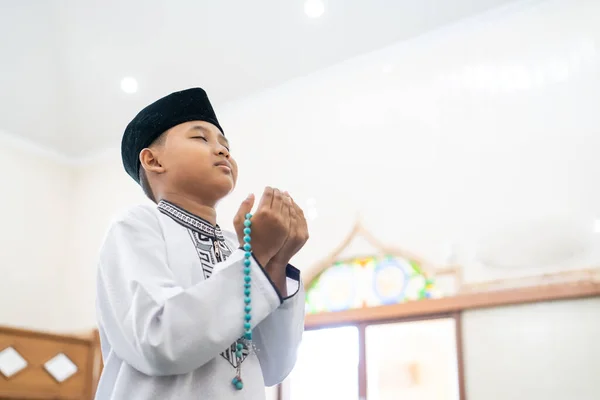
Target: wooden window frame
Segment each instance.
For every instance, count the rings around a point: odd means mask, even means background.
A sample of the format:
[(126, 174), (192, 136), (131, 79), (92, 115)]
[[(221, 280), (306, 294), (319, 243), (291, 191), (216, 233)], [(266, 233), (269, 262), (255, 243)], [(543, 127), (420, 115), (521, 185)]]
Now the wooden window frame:
[[(455, 296), (437, 299), (430, 299), (392, 305), (307, 315), (305, 321), (305, 330), (314, 330), (344, 326), (356, 326), (359, 330), (359, 399), (367, 400), (366, 354), (365, 331), (367, 326), (385, 323), (407, 322), (445, 318), (454, 318), (456, 326), (456, 341), (459, 387), (459, 400), (466, 400), (462, 331), (462, 312), (472, 310), (544, 302), (600, 297), (600, 282), (587, 281), (508, 289), (487, 292), (459, 294)], [(287, 400), (283, 388), (279, 385), (278, 400)]]

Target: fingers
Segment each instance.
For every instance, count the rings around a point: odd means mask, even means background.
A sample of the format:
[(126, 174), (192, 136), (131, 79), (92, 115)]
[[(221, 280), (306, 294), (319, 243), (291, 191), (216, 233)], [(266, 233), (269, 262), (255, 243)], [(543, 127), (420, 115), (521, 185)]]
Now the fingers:
[(304, 214), (303, 210), (296, 204), (294, 202), (300, 225), (307, 229), (307, 221)]
[(271, 207), (274, 211), (280, 211), (283, 209), (284, 205), (284, 197), (280, 190), (278, 189), (273, 189), (274, 192)]
[(289, 236), (295, 237), (297, 232), (296, 232), (298, 228), (298, 219), (296, 209), (294, 205), (293, 201), (289, 195), (286, 198), (289, 204), (289, 210), (290, 228), (290, 232)]
[(274, 194), (274, 189), (270, 187), (266, 187), (263, 193), (260, 203), (258, 207), (260, 209), (270, 208), (273, 200)]
[(250, 213), (254, 204), (255, 198), (253, 194), (250, 194), (241, 204), (234, 218), (234, 222), (237, 223), (242, 223), (245, 219), (246, 214)]
[(308, 230), (307, 221), (305, 217), (302, 209), (292, 200), (292, 209), (293, 207), (296, 223), (295, 227), (298, 237), (305, 242), (308, 238)]
[[(291, 201), (292, 199), (292, 208), (293, 206), (295, 216), (299, 221), (302, 220), (305, 222), (306, 222), (304, 216), (303, 210), (295, 202), (290, 196)], [(285, 193), (289, 195), (286, 191)]]
[(290, 210), (290, 218), (296, 219), (298, 218), (297, 207), (292, 198), (288, 195), (286, 197), (288, 201)]
[(251, 212), (254, 205), (255, 200), (255, 196), (251, 192), (248, 196), (242, 203), (238, 212), (242, 211), (242, 216), (244, 216), (244, 218), (246, 214)]
[(251, 194), (244, 200), (243, 200), (233, 220), (235, 230), (239, 240), (242, 244), (243, 231), (244, 227), (244, 222), (247, 214), (251, 212), (254, 204), (255, 198), (253, 194)]
[(295, 224), (295, 217), (294, 206), (292, 203), (292, 199), (289, 195), (284, 195), (284, 204), (285, 202), (283, 213), (283, 218), (287, 219), (289, 222), (290, 232), (290, 236), (293, 232), (293, 231)]
[(294, 206), (294, 202), (293, 200), (287, 191), (284, 191), (283, 194), (284, 198), (286, 199), (287, 205), (290, 209), (290, 214), (289, 212), (290, 219), (291, 219), (295, 220), (297, 216), (297, 213)]

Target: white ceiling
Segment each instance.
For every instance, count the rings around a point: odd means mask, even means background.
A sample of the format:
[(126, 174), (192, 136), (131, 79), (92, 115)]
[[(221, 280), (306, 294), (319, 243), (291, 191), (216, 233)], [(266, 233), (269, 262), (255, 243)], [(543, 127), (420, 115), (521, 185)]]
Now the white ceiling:
[[(67, 156), (80, 158), (117, 145), (125, 125), (142, 106), (168, 92), (191, 86), (204, 86), (217, 105), (241, 98), (361, 54), (410, 38), (509, 2), (509, 0), (325, 0), (326, 11), (320, 19), (309, 19), (303, 11), (304, 0), (262, 0), (254, 2), (239, 0), (200, 1), (132, 0), (126, 1), (24, 0), (18, 1), (0, 0), (0, 109), (0, 130), (21, 136)], [(132, 96), (122, 93), (119, 81), (126, 76), (136, 77), (140, 90)]]
[[(0, 40), (0, 130), (10, 131), (77, 159), (118, 145), (125, 124), (145, 104), (170, 91), (197, 84), (207, 88), (234, 143), (245, 150), (236, 156), (244, 169), (236, 193), (243, 197), (260, 184), (285, 185), (305, 203), (314, 196), (318, 201), (308, 255), (327, 254), (347, 232), (358, 210), (384, 243), (397, 243), (417, 253), (466, 262), (477, 258), (482, 264), (521, 270), (525, 265), (563, 266), (567, 264), (596, 265), (600, 262), (600, 235), (594, 233), (594, 220), (600, 216), (599, 163), (600, 57), (600, 3), (596, 0), (523, 0), (470, 22), (447, 27), (449, 23), (498, 5), (503, 1), (473, 0), (436, 1), (330, 0), (322, 19), (309, 20), (303, 12), (303, 0), (232, 4), (225, 1), (177, 6), (155, 2), (106, 2), (95, 6), (78, 2), (22, 1), (0, 11), (0, 34), (13, 40)], [(93, 198), (99, 181), (111, 187), (125, 178), (116, 151), (113, 160), (98, 164), (98, 180), (88, 183)], [(141, 89), (134, 95), (125, 95), (118, 84), (127, 74), (138, 79)], [(235, 194), (222, 205), (230, 214), (236, 211), (241, 198)], [(474, 277), (499, 277), (483, 268), (470, 270)], [(259, 142), (269, 142), (279, 150), (266, 153)], [(305, 162), (307, 157), (323, 156), (325, 164)], [(135, 9), (144, 10), (138, 19), (130, 19)]]

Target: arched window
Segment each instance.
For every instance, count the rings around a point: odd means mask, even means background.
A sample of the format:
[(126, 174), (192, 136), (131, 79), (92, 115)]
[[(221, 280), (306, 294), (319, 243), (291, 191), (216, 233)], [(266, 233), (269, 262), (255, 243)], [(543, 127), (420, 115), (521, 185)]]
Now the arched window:
[(306, 304), (306, 314), (312, 314), (389, 305), (432, 298), (438, 298), (443, 295), (436, 287), (434, 279), (426, 274), (418, 261), (391, 255), (352, 258), (336, 262), (320, 273), (307, 287)]
[[(417, 396), (431, 390), (443, 390), (446, 395), (441, 397), (428, 393), (438, 400), (460, 400), (459, 332), (457, 315), (453, 313), (430, 315), (419, 315), (409, 318), (393, 311), (406, 303), (423, 303), (432, 299), (440, 299), (447, 295), (437, 284), (436, 277), (442, 275), (458, 277), (458, 269), (448, 268), (440, 269), (407, 252), (383, 246), (359, 222), (340, 246), (305, 277), (307, 328), (296, 368), (281, 390), (281, 399), (292, 400), (341, 398), (351, 400), (374, 398), (383, 400), (407, 396)], [(340, 257), (358, 236), (362, 236), (373, 248), (372, 254), (366, 256)]]

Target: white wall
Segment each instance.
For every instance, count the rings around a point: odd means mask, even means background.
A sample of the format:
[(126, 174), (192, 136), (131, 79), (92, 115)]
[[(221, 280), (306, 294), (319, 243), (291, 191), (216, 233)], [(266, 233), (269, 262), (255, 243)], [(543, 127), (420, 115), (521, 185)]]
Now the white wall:
[(3, 173), (0, 201), (0, 267), (0, 324), (61, 331), (70, 324), (68, 316), (73, 311), (78, 311), (78, 305), (64, 294), (67, 289), (80, 287), (77, 281), (71, 279), (72, 264), (68, 252), (68, 248), (73, 220), (70, 212), (73, 202), (72, 196), (74, 179), (73, 171), (56, 157), (26, 146), (2, 133), (0, 137), (0, 169)]
[(466, 312), (463, 317), (464, 364), (468, 400), (528, 400), (532, 399), (557, 400), (575, 399), (580, 400), (597, 400), (600, 396), (600, 341), (600, 299), (583, 300), (516, 306)]
[(70, 286), (68, 296), (73, 299), (77, 299), (78, 307), (77, 312), (73, 314), (71, 329), (78, 330), (90, 329), (95, 326), (95, 276), (96, 258), (106, 230), (111, 220), (122, 208), (141, 202), (148, 202), (140, 188), (125, 172), (117, 155), (109, 155), (106, 159), (87, 165), (80, 165), (76, 167), (74, 172), (75, 182), (72, 193), (73, 203), (72, 211), (74, 223), (70, 239), (71, 252), (69, 262), (72, 279), (79, 284)]
[[(600, 42), (599, 3), (590, 1), (572, 2), (564, 1), (528, 1), (356, 59), (217, 109), (241, 168), (238, 189), (220, 206), (220, 224), (226, 228), (240, 201), (251, 191), (259, 193), (266, 184), (288, 189), (304, 207), (311, 197), (317, 201), (318, 218), (310, 222), (311, 240), (295, 263), (306, 269), (333, 249), (349, 231), (358, 213), (380, 240), (412, 250), (435, 261), (443, 262), (447, 243), (460, 244), (468, 282), (594, 265), (600, 261), (600, 241), (591, 235), (593, 219), (597, 216), (600, 193), (590, 182), (600, 171), (595, 154), (600, 145), (595, 105), (600, 104), (600, 67), (596, 42)], [(118, 149), (78, 168), (73, 192), (75, 223), (71, 244), (74, 256), (65, 261), (80, 284), (71, 288), (68, 296), (79, 299), (71, 325), (83, 328), (93, 326), (93, 286), (95, 257), (110, 216), (119, 208), (144, 199), (140, 190), (122, 170)], [(547, 266), (505, 270), (489, 268), (467, 257), (492, 234), (502, 235), (505, 224), (512, 229), (540, 217), (560, 232), (567, 230), (560, 223), (565, 220), (591, 228), (578, 237), (589, 247), (574, 259)], [(350, 252), (363, 252), (372, 250), (356, 245)], [(516, 258), (518, 242), (508, 248)], [(544, 237), (532, 235), (537, 248)], [(552, 250), (553, 246), (541, 246), (540, 252)]]

